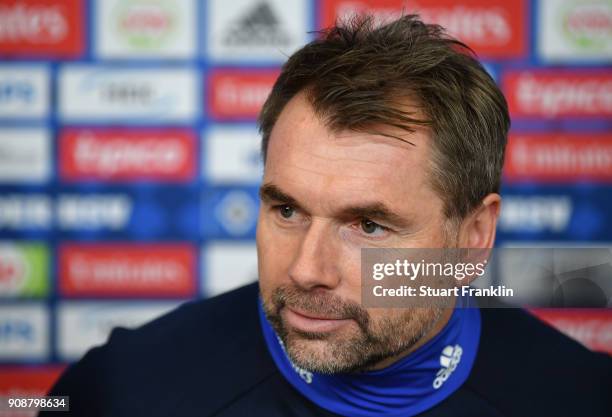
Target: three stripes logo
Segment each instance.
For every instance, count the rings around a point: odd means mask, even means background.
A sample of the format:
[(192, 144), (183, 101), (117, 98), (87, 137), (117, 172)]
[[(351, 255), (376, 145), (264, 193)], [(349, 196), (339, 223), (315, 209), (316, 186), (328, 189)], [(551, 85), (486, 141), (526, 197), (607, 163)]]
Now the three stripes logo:
[(271, 5), (265, 2), (261, 2), (257, 4), (231, 26), (229, 31), (224, 40), (225, 45), (249, 45), (264, 46), (287, 47), (291, 41), (286, 31), (282, 28), (281, 23), (274, 11)]
[(436, 378), (434, 379), (433, 384), (434, 389), (439, 389), (455, 370), (460, 362), (463, 350), (460, 345), (456, 344), (457, 345), (449, 345), (444, 348), (440, 357), (440, 362), (441, 368), (436, 374)]

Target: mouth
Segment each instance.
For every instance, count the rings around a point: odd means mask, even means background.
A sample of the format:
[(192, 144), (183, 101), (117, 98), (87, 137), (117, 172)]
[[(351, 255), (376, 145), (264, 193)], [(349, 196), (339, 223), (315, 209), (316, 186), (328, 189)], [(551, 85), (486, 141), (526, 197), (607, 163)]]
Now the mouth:
[(281, 314), (286, 323), (295, 329), (304, 332), (310, 332), (323, 333), (335, 331), (349, 324), (353, 319), (326, 317), (322, 315), (296, 310), (289, 307), (285, 307), (281, 310)]

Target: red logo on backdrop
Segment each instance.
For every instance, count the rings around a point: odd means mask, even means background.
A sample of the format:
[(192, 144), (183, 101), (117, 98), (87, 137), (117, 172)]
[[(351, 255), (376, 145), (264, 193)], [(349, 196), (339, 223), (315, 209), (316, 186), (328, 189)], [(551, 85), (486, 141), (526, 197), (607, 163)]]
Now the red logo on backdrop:
[(598, 45), (602, 45), (609, 41), (609, 35), (612, 31), (612, 16), (610, 12), (610, 5), (604, 2), (600, 3), (596, 2), (585, 2), (582, 4), (577, 2), (569, 5), (570, 8), (565, 13), (563, 24), (564, 30), (574, 41), (583, 42), (585, 45), (592, 42)]
[(510, 181), (534, 180), (568, 182), (582, 180), (612, 182), (612, 134), (562, 134), (511, 134), (507, 146), (504, 170), (504, 177)]
[(196, 174), (196, 140), (192, 131), (175, 129), (169, 130), (140, 129), (136, 130), (122, 129), (68, 129), (63, 131), (60, 136), (59, 169), (61, 178), (68, 181), (89, 180), (119, 181), (142, 180), (169, 181), (190, 181)]
[(577, 71), (542, 71), (516, 71), (507, 73), (503, 78), (502, 85), (508, 101), (510, 113), (514, 117), (552, 118), (559, 117), (593, 117), (608, 118), (612, 116), (612, 76), (609, 72)]
[(59, 376), (65, 368), (64, 366), (23, 367), (12, 366), (8, 367), (0, 368), (0, 397), (34, 397), (46, 395)]
[(104, 243), (102, 244), (65, 244), (59, 247), (59, 286), (61, 294), (65, 296), (135, 296), (188, 297), (194, 294), (196, 287), (196, 255), (194, 245), (186, 244), (139, 243), (122, 244)]
[(320, 20), (322, 27), (330, 27), (337, 18), (344, 18), (356, 14), (367, 13), (373, 15), (378, 21), (388, 21), (398, 18), (403, 14), (418, 13), (425, 22), (441, 24), (452, 35), (467, 44), (480, 56), (492, 58), (513, 58), (525, 56), (527, 48), (527, 6), (524, 0), (509, 1), (505, 0), (463, 0), (459, 2), (451, 0), (322, 0)]
[(612, 311), (608, 309), (532, 309), (531, 312), (543, 321), (556, 328), (563, 333), (576, 340), (592, 350), (606, 352), (612, 355)]
[(2, 257), (0, 254), (0, 289), (9, 288), (17, 288), (27, 277), (28, 265), (26, 264), (21, 256), (12, 256)]
[(209, 99), (208, 106), (213, 117), (220, 118), (253, 118), (257, 117), (279, 74), (276, 70), (243, 71), (237, 70), (217, 70), (210, 73), (208, 85)]
[(47, 0), (3, 0), (0, 4), (0, 54), (17, 55), (36, 55), (70, 57), (81, 55), (84, 49), (83, 4), (81, 0), (65, 0), (61, 1)]

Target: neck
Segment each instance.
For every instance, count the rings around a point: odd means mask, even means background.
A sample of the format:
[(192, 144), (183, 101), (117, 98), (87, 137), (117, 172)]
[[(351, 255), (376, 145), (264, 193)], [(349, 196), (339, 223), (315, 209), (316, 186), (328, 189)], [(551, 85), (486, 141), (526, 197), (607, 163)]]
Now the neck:
[(264, 339), (274, 362), (286, 381), (317, 406), (341, 416), (362, 417), (387, 417), (412, 416), (420, 414), (446, 399), (462, 386), (469, 376), (476, 357), (480, 335), (481, 320), (478, 308), (458, 308), (445, 310), (419, 342), (402, 353), (377, 364), (378, 371), (356, 373), (320, 374), (298, 367), (290, 361), (279, 338), (267, 320), (260, 303), (259, 312)]

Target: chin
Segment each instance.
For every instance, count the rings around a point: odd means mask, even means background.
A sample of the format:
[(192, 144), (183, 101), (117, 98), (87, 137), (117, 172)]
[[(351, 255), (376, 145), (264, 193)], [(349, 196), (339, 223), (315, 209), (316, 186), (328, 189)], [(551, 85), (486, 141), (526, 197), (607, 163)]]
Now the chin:
[(334, 353), (341, 347), (333, 347), (329, 341), (319, 340), (296, 339), (288, 341), (287, 347), (287, 353), (294, 365), (312, 372), (327, 374), (331, 374), (341, 372), (348, 366), (344, 363), (339, 363), (338, 357)]
[(341, 336), (337, 334), (331, 335), (309, 335), (303, 336), (290, 331), (287, 339), (284, 343), (289, 357), (293, 364), (308, 371), (325, 374), (330, 374), (351, 372), (362, 368), (367, 355), (357, 347), (363, 345), (358, 336), (354, 335), (350, 336)]

